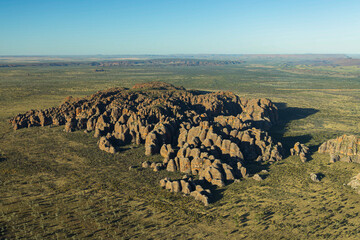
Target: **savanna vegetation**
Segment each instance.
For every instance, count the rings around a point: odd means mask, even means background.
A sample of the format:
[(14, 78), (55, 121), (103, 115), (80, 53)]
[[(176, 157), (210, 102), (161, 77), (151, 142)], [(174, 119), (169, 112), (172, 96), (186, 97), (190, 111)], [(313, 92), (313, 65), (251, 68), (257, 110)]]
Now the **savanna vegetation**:
[[(357, 67), (299, 66), (244, 64), (228, 66), (168, 66), (102, 67), (104, 71), (96, 72), (96, 66), (33, 66), (0, 68), (0, 238), (7, 239), (358, 239), (360, 232), (360, 196), (346, 185), (354, 175), (360, 172), (360, 164), (337, 162), (330, 165), (328, 156), (316, 153), (317, 146), (326, 140), (345, 133), (360, 134), (360, 126), (358, 122), (360, 115), (360, 73)], [(266, 167), (269, 172), (264, 181), (258, 182), (248, 179), (214, 190), (217, 199), (207, 207), (189, 197), (167, 192), (159, 187), (159, 180), (170, 173), (139, 168), (129, 170), (129, 166), (140, 165), (144, 160), (159, 161), (161, 156), (145, 157), (143, 146), (125, 146), (122, 151), (113, 155), (100, 151), (93, 136), (82, 132), (64, 133), (62, 127), (37, 127), (14, 131), (8, 122), (10, 117), (30, 109), (46, 108), (59, 105), (66, 96), (82, 97), (100, 90), (117, 86), (131, 87), (135, 82), (164, 81), (190, 89), (215, 90), (230, 90), (241, 96), (251, 98), (266, 97), (277, 103), (281, 121), (279, 125), (271, 129), (271, 133), (287, 150), (299, 141), (310, 146), (312, 153), (310, 162), (302, 163), (297, 156), (287, 156), (282, 161)], [(319, 182), (310, 181), (309, 173), (322, 173), (325, 177)], [(176, 177), (181, 177), (180, 173), (171, 173)]]

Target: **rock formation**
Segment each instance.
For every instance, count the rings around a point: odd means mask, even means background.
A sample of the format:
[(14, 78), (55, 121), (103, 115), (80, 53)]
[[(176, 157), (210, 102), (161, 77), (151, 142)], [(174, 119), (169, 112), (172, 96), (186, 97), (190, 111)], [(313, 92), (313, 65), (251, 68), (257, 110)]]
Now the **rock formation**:
[(347, 185), (354, 189), (356, 192), (360, 194), (360, 174), (357, 175), (352, 178), (352, 179)]
[(299, 156), (301, 161), (304, 162), (306, 162), (308, 159), (307, 155), (309, 150), (309, 148), (303, 144), (300, 144), (300, 142), (296, 142), (293, 148), (290, 149), (290, 152), (291, 156), (295, 155)]
[(310, 174), (310, 179), (314, 182), (320, 182), (321, 180), (321, 174), (313, 173)]
[(89, 133), (93, 132), (94, 136), (99, 138), (98, 144), (100, 149), (110, 153), (115, 153), (119, 147), (130, 143), (145, 144), (145, 155), (161, 154), (164, 159), (163, 163), (154, 163), (146, 162), (142, 163), (142, 167), (151, 167), (155, 172), (163, 169), (197, 175), (200, 179), (217, 186), (223, 186), (227, 183), (247, 176), (246, 164), (252, 161), (273, 163), (282, 159), (282, 144), (274, 141), (266, 131), (278, 121), (277, 109), (269, 99), (254, 99), (250, 100), (241, 98), (230, 92), (216, 92), (206, 93), (199, 91), (190, 91), (162, 82), (151, 82), (153, 83), (136, 84), (133, 89), (119, 88), (114, 88), (98, 92), (88, 97), (77, 99), (68, 96), (60, 106), (44, 110), (32, 110), (14, 117), (10, 121), (15, 130), (27, 127), (53, 125), (65, 125), (65, 131), (70, 132), (82, 129)]
[(145, 168), (149, 168), (154, 169), (152, 170), (156, 172), (162, 170), (164, 167), (163, 163), (159, 162), (153, 162), (145, 161), (142, 163), (142, 167)]
[(262, 181), (263, 179), (259, 174), (255, 174), (252, 178), (257, 181)]
[(360, 163), (360, 138), (356, 136), (352, 135), (344, 135), (333, 139), (329, 140), (321, 145), (318, 150), (319, 153), (328, 153), (330, 156), (330, 162), (342, 161), (345, 162), (353, 162)]
[(183, 179), (179, 180), (172, 180), (168, 178), (162, 179), (160, 181), (160, 186), (170, 191), (171, 192), (180, 192), (186, 195), (189, 195), (195, 198), (195, 200), (201, 201), (206, 207), (209, 203), (209, 196), (211, 195), (211, 191), (209, 189), (205, 189), (199, 184), (192, 180), (192, 179), (185, 176)]

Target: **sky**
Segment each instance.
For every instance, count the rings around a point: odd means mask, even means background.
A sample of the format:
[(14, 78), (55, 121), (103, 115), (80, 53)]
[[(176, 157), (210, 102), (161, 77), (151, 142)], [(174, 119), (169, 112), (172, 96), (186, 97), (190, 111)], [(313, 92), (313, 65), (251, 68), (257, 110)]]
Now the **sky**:
[(221, 0), (66, 0), (0, 0), (0, 55), (89, 55), (102, 54), (106, 55), (127, 54), (287, 54), (310, 53), (337, 53), (360, 54), (360, 0)]

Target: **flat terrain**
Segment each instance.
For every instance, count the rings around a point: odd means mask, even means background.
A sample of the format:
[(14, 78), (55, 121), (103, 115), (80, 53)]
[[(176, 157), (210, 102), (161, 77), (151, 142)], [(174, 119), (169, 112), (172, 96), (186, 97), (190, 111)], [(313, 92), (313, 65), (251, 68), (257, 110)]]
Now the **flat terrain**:
[[(360, 232), (360, 196), (352, 191), (346, 184), (356, 174), (360, 172), (360, 164), (338, 162), (334, 164), (328, 164), (328, 156), (315, 153), (317, 146), (326, 140), (345, 133), (360, 134), (360, 69), (355, 67), (302, 66), (262, 65), (258, 63), (232, 66), (178, 67), (104, 67), (104, 72), (95, 72), (96, 67), (87, 66), (55, 67), (26, 67), (0, 68), (0, 238), (17, 239), (225, 239), (358, 239)], [(296, 157), (289, 157), (269, 167), (269, 176), (261, 183), (249, 179), (215, 190), (216, 201), (207, 207), (189, 197), (170, 193), (159, 188), (159, 180), (169, 173), (140, 169), (129, 170), (129, 166), (136, 165), (149, 158), (144, 156), (143, 146), (125, 146), (123, 151), (113, 155), (100, 151), (92, 135), (81, 132), (65, 133), (62, 127), (38, 127), (14, 131), (7, 121), (10, 117), (30, 109), (46, 108), (59, 105), (66, 96), (81, 97), (109, 87), (121, 86), (130, 87), (137, 82), (164, 81), (190, 89), (217, 90), (230, 90), (242, 96), (251, 98), (266, 97), (277, 103), (280, 110), (281, 124), (270, 131), (288, 149), (297, 141), (308, 144), (313, 152), (310, 162), (303, 163)], [(321, 173), (325, 176), (320, 183), (311, 182), (309, 174), (313, 172)], [(149, 160), (160, 161), (160, 156), (152, 156)], [(174, 178), (182, 175), (174, 173)]]

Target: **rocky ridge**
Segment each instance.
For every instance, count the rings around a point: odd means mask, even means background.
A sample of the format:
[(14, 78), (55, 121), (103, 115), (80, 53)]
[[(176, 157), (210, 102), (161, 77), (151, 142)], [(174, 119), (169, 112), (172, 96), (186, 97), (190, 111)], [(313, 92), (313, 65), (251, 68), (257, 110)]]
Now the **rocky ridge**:
[(353, 162), (360, 163), (360, 137), (359, 137), (352, 135), (343, 135), (335, 139), (331, 139), (325, 142), (319, 147), (318, 152), (321, 153), (328, 153), (330, 156), (330, 162), (342, 161), (345, 162)]
[[(271, 163), (282, 159), (282, 145), (271, 138), (266, 131), (278, 121), (277, 108), (269, 99), (249, 99), (241, 98), (230, 92), (211, 92), (191, 91), (162, 82), (147, 83), (135, 85), (133, 89), (119, 88), (114, 88), (98, 92), (90, 96), (79, 99), (68, 97), (59, 107), (55, 107), (44, 110), (32, 110), (14, 117), (10, 121), (15, 130), (27, 127), (53, 125), (65, 125), (65, 131), (70, 132), (83, 129), (87, 133), (91, 132), (99, 139), (98, 144), (101, 150), (111, 153), (116, 153), (119, 147), (130, 143), (145, 144), (145, 155), (161, 154), (164, 159), (162, 163), (143, 163), (143, 167), (150, 167), (157, 171), (164, 169), (171, 171), (178, 171), (195, 176), (200, 180), (220, 187), (235, 180), (248, 176), (247, 164), (254, 161)], [(206, 198), (198, 195), (197, 200)], [(207, 200), (200, 200), (207, 205)], [(208, 192), (204, 196), (208, 197)]]

